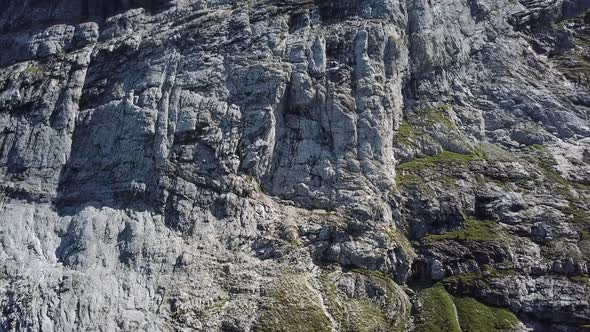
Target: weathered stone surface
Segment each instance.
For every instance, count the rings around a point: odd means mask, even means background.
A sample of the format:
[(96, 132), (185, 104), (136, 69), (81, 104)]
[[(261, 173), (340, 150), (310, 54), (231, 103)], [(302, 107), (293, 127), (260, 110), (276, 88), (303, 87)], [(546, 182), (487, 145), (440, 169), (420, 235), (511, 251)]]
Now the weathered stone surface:
[(0, 331), (147, 330), (247, 331), (251, 330), (414, 331), (424, 326), (423, 301), (414, 291), (440, 283), (452, 296), (465, 296), (512, 311), (520, 321), (513, 328), (540, 331), (576, 331), (590, 323), (588, 259), (590, 252), (590, 33), (589, 4), (583, 0), (477, 0), (245, 1), (222, 0), (6, 1), (0, 22)]

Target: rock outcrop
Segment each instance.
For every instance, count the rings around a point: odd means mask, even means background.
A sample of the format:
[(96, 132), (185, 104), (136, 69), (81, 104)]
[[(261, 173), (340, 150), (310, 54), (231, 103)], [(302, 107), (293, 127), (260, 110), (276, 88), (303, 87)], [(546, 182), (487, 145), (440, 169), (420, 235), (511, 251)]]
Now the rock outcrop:
[(432, 331), (433, 326), (447, 331), (581, 331), (590, 325), (590, 3), (585, 0), (341, 0), (144, 0), (24, 1), (6, 0), (0, 15), (0, 317), (0, 331)]

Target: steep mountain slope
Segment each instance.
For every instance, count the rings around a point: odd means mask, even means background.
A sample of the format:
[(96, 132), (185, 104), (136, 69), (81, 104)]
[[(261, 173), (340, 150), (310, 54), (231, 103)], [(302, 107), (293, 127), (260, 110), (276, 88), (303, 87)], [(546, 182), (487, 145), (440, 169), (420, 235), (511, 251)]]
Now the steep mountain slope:
[(590, 327), (590, 17), (588, 0), (244, 0), (97, 0), (73, 1), (6, 0), (0, 19), (0, 325), (1, 331), (251, 331), (582, 331)]

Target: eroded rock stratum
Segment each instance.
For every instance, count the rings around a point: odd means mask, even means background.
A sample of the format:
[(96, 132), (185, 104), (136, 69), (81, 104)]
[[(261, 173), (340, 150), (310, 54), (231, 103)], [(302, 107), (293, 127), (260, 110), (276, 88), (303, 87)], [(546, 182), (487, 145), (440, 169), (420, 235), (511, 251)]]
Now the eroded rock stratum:
[(0, 331), (15, 331), (582, 331), (590, 325), (590, 198), (590, 3), (585, 0), (248, 0), (6, 1), (0, 19)]

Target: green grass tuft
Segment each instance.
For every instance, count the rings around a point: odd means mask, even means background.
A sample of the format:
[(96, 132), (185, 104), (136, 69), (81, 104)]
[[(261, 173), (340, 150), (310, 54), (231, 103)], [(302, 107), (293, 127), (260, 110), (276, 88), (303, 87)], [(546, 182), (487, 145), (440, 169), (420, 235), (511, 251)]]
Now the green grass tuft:
[(581, 227), (590, 227), (590, 215), (588, 212), (581, 209), (574, 204), (570, 203), (570, 205), (561, 209), (564, 214), (569, 217), (570, 221), (575, 224)]
[(466, 287), (470, 289), (480, 289), (489, 287), (489, 280), (492, 279), (513, 276), (517, 274), (516, 271), (508, 269), (499, 270), (489, 265), (484, 265), (480, 271), (455, 275), (445, 279), (441, 282), (446, 288), (451, 289), (459, 287), (462, 288)]
[(44, 70), (41, 66), (31, 65), (32, 66), (28, 66), (25, 70), (29, 75), (34, 76), (38, 76), (43, 75), (45, 71)]
[(253, 330), (261, 332), (269, 332), (280, 331), (287, 332), (310, 331), (327, 332), (331, 331), (331, 323), (328, 317), (324, 314), (317, 298), (304, 276), (296, 275), (288, 275), (278, 280), (274, 286), (270, 303), (263, 309), (260, 317)]
[(423, 290), (418, 296), (420, 301), (422, 304), (422, 308), (419, 312), (415, 326), (415, 332), (461, 332), (452, 297), (441, 285), (435, 285), (434, 287)]
[(412, 126), (412, 124), (405, 119), (400, 125), (396, 136), (396, 140), (400, 143), (407, 146), (412, 146), (414, 141), (417, 136), (424, 135), (422, 131)]
[(407, 254), (415, 256), (416, 255), (415, 251), (410, 242), (405, 235), (401, 233), (398, 229), (391, 228), (387, 228), (386, 230), (385, 228), (385, 233), (390, 240), (391, 240), (400, 246)]
[(582, 230), (580, 233), (580, 240), (578, 243), (578, 247), (583, 255), (586, 257), (590, 257), (590, 231), (586, 230)]
[(390, 306), (396, 304), (399, 297), (398, 293), (401, 291), (388, 276), (381, 272), (358, 269), (349, 272), (363, 276), (385, 291), (383, 302), (373, 299), (352, 297), (348, 294), (340, 290), (329, 277), (330, 273), (326, 271), (323, 271), (320, 279), (325, 296), (325, 302), (332, 316), (336, 322), (338, 331), (347, 332), (371, 332), (384, 331), (401, 332), (406, 330), (407, 318), (403, 313), (392, 317), (387, 314)]
[(443, 234), (434, 234), (426, 236), (425, 239), (430, 241), (453, 240), (459, 241), (463, 240), (468, 241), (490, 241), (506, 239), (508, 234), (496, 223), (492, 221), (483, 221), (471, 218), (467, 218), (465, 221), (465, 228), (460, 230), (448, 232)]
[(476, 288), (488, 288), (488, 281), (484, 277), (481, 271), (475, 271), (477, 272), (460, 274), (449, 277), (445, 279), (441, 282), (444, 286), (450, 289), (457, 286), (466, 287), (471, 289)]
[(449, 164), (466, 165), (474, 161), (483, 159), (476, 153), (466, 154), (462, 154), (446, 151), (446, 150), (435, 156), (431, 156), (422, 158), (418, 158), (405, 163), (403, 163), (398, 166), (398, 170), (404, 171), (414, 171), (421, 170), (427, 168), (432, 168), (438, 165), (447, 165)]
[(455, 298), (454, 301), (457, 311), (462, 332), (493, 332), (514, 331), (519, 322), (515, 315), (506, 309), (490, 307), (472, 298), (465, 297)]
[(422, 307), (418, 312), (415, 331), (420, 332), (505, 332), (516, 330), (519, 324), (519, 320), (513, 313), (506, 309), (493, 307), (488, 306), (472, 298), (466, 297), (454, 297), (449, 294), (441, 284), (437, 284), (432, 287), (421, 291), (418, 297)]
[(590, 278), (587, 276), (572, 276), (568, 278), (570, 279), (581, 283), (590, 285)]
[(433, 125), (440, 124), (450, 129), (456, 129), (456, 125), (450, 120), (445, 112), (449, 110), (450, 107), (448, 105), (444, 105), (439, 107), (433, 108), (427, 108), (420, 110), (417, 114), (419, 119), (426, 125), (432, 126)]

